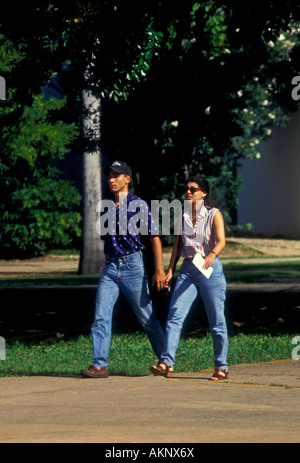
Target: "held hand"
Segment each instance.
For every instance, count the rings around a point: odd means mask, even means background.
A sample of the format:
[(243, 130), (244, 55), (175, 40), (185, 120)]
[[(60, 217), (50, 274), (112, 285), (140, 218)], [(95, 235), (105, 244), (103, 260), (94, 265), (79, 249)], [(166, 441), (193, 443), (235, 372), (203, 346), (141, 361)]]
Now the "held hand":
[(159, 291), (163, 289), (165, 285), (166, 276), (164, 270), (162, 269), (158, 270), (156, 270), (153, 276), (152, 281), (152, 286), (156, 285), (157, 290)]
[(167, 288), (169, 288), (171, 280), (172, 280), (173, 276), (173, 272), (170, 268), (167, 273), (164, 287)]

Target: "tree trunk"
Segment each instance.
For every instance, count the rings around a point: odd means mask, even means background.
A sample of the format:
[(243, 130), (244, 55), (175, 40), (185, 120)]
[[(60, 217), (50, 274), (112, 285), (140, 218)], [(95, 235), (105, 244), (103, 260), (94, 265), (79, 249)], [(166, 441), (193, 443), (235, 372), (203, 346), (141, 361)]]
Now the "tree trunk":
[(104, 262), (103, 243), (97, 231), (96, 226), (98, 218), (97, 205), (102, 198), (101, 171), (101, 154), (99, 144), (101, 135), (100, 130), (100, 99), (93, 94), (89, 89), (82, 92), (83, 106), (83, 133), (86, 143), (86, 147), (83, 158), (83, 233), (82, 246), (79, 267), (79, 274), (86, 275), (92, 275), (99, 274), (103, 267)]

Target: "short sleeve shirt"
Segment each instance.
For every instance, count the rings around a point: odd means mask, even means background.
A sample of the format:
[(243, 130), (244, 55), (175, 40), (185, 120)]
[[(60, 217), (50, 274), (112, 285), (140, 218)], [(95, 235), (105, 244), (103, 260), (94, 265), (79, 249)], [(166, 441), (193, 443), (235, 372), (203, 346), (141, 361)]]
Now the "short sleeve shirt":
[(143, 250), (145, 247), (141, 240), (141, 235), (155, 236), (159, 236), (159, 230), (151, 214), (150, 208), (146, 202), (131, 192), (129, 192), (127, 196), (122, 200), (117, 208), (113, 205), (109, 212), (107, 219), (107, 232), (103, 239), (105, 240), (104, 249), (104, 253), (112, 257), (120, 257), (132, 254)]

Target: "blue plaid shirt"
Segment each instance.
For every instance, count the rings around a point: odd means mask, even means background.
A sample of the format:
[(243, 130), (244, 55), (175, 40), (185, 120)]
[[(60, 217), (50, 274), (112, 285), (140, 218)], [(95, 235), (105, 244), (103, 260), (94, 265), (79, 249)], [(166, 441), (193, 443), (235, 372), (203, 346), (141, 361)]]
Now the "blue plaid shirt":
[(117, 208), (113, 206), (109, 214), (107, 221), (107, 234), (102, 238), (105, 240), (104, 251), (105, 255), (112, 257), (120, 257), (129, 255), (144, 249), (145, 247), (141, 240), (141, 235), (155, 236), (159, 236), (159, 231), (151, 214), (149, 207), (145, 201), (135, 195), (130, 191), (127, 196), (122, 200)]

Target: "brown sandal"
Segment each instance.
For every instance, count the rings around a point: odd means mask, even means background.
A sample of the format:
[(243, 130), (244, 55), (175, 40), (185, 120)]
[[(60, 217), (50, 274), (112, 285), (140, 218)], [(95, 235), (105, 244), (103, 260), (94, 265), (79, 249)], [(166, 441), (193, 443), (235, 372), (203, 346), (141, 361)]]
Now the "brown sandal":
[(169, 378), (172, 376), (173, 368), (164, 362), (159, 361), (157, 366), (155, 365), (153, 365), (150, 369), (151, 372), (156, 376), (163, 376)]
[(210, 380), (215, 381), (225, 380), (228, 379), (229, 372), (227, 370), (216, 368), (214, 373), (210, 378)]

